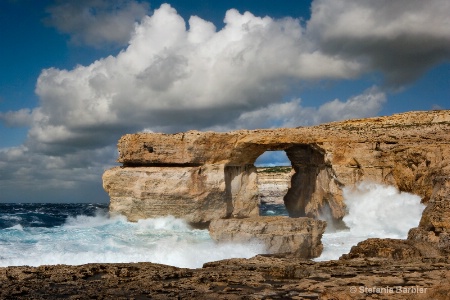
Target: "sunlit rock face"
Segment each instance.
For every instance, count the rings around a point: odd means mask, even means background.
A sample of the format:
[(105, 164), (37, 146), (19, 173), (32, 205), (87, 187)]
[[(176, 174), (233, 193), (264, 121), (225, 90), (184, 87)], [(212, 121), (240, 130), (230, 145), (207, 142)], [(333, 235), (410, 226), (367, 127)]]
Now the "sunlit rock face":
[[(440, 175), (433, 178), (434, 187), (432, 196), (425, 209), (422, 215), (419, 226), (410, 230), (408, 234), (408, 239), (417, 242), (426, 242), (431, 244), (445, 255), (450, 254), (450, 175)], [(447, 165), (447, 170), (441, 170), (441, 174), (445, 173), (448, 174), (449, 169)]]
[(143, 133), (124, 135), (118, 143), (119, 161), (124, 166), (106, 171), (103, 178), (104, 187), (111, 197), (110, 212), (120, 212), (132, 220), (163, 215), (173, 215), (182, 217), (193, 223), (207, 223), (216, 218), (242, 218), (258, 215), (258, 199), (257, 176), (254, 162), (264, 151), (285, 150), (295, 172), (291, 179), (291, 185), (283, 200), (291, 217), (318, 217), (325, 209), (330, 211), (334, 220), (340, 220), (346, 213), (341, 189), (364, 180), (393, 185), (400, 189), (421, 196), (425, 204), (436, 194), (436, 178), (449, 175), (450, 148), (449, 143), (450, 111), (441, 111), (412, 112), (390, 116), (330, 123), (312, 127), (271, 129), (267, 130), (242, 130), (225, 133), (191, 131), (176, 134)]
[(246, 166), (233, 166), (228, 167), (222, 164), (207, 165), (198, 166), (180, 166), (176, 165), (166, 166), (118, 167), (106, 171), (103, 176), (104, 186), (110, 196), (110, 212), (124, 214), (131, 221), (148, 218), (170, 215), (184, 219), (194, 225), (203, 226), (213, 219), (232, 217), (242, 217), (257, 216), (259, 212), (258, 201), (258, 193), (256, 181), (256, 168), (250, 165)]
[(271, 204), (284, 205), (284, 201), (283, 199), (291, 185), (291, 178), (294, 173), (294, 169), (290, 167), (259, 167), (257, 173), (257, 179), (259, 194), (259, 200), (261, 204)]

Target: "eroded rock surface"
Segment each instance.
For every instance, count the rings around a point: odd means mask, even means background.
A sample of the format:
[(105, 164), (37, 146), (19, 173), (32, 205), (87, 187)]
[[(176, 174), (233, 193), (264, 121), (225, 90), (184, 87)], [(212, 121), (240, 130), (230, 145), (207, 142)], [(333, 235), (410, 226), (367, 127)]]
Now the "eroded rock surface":
[(450, 293), (450, 262), (448, 258), (440, 258), (400, 261), (384, 259), (357, 259), (323, 262), (314, 262), (291, 257), (257, 256), (250, 259), (232, 259), (208, 263), (199, 269), (184, 269), (149, 263), (119, 264), (90, 264), (79, 266), (64, 266), (18, 267), (0, 268), (0, 299), (7, 299), (235, 299), (378, 299), (422, 299), (447, 300)]
[[(430, 243), (435, 247), (447, 255), (450, 254), (450, 176), (445, 175), (434, 176), (434, 187), (432, 196), (423, 213), (420, 222), (419, 227), (411, 229), (408, 235), (408, 240), (417, 241), (424, 241)], [(446, 172), (441, 169), (441, 174)]]
[(356, 246), (353, 246), (348, 254), (344, 254), (341, 258), (343, 259), (366, 258), (386, 258), (396, 260), (406, 260), (421, 257), (429, 258), (441, 256), (441, 252), (429, 243), (420, 241), (408, 240), (371, 238), (357, 244)]
[(231, 216), (236, 217), (259, 216), (258, 195), (253, 191), (257, 191), (255, 167), (250, 166), (236, 167), (226, 167), (222, 165), (204, 165), (202, 166), (173, 166), (167, 167), (163, 166), (143, 167), (116, 167), (106, 171), (103, 175), (104, 187), (109, 193), (111, 199), (109, 208), (110, 212), (124, 214), (131, 222), (141, 219), (171, 215), (176, 217), (183, 218), (192, 224), (197, 225), (207, 223), (213, 219), (223, 218)]
[(259, 242), (264, 244), (268, 253), (274, 254), (277, 253), (292, 254), (301, 258), (313, 258), (318, 257), (322, 253), (323, 247), (321, 239), (326, 227), (326, 222), (309, 218), (292, 218), (277, 216), (279, 217), (259, 217), (239, 219), (221, 219), (213, 220), (209, 226), (209, 231), (212, 238), (217, 241), (224, 242)]

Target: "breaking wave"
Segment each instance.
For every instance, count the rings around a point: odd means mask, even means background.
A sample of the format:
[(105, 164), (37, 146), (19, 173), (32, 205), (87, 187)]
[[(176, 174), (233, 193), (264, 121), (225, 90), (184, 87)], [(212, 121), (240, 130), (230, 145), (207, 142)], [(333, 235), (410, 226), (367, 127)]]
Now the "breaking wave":
[(343, 191), (344, 200), (347, 207), (348, 213), (343, 219), (346, 225), (350, 229), (344, 230), (327, 231), (323, 236), (322, 241), (324, 245), (324, 250), (321, 256), (317, 260), (321, 261), (326, 260), (338, 259), (341, 255), (349, 252), (352, 246), (368, 238), (389, 238), (406, 239), (409, 229), (418, 226), (423, 211), (425, 207), (421, 202), (421, 197), (408, 193), (398, 191), (396, 187), (367, 182), (363, 182), (353, 187), (346, 187)]

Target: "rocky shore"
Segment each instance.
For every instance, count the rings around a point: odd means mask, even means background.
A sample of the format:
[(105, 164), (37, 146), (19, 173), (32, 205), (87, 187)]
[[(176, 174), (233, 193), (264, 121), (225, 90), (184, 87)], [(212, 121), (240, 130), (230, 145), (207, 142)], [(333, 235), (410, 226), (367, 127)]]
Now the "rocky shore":
[(33, 267), (12, 267), (0, 269), (0, 299), (6, 299), (331, 299), (420, 299), (447, 300), (450, 293), (450, 259), (446, 257), (425, 258), (410, 260), (401, 260), (366, 258), (320, 262), (315, 262), (294, 257), (283, 257), (261, 255), (248, 259), (233, 259), (208, 263), (199, 269), (184, 269), (149, 263), (121, 264), (90, 264), (79, 266), (68, 266), (64, 265)]

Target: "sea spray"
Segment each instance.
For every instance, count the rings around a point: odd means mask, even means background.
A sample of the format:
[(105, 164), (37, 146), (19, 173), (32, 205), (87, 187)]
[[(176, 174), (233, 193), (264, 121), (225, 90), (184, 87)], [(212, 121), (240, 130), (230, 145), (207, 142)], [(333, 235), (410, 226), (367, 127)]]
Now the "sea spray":
[(351, 247), (359, 242), (369, 238), (392, 238), (405, 239), (409, 230), (413, 227), (417, 227), (419, 223), (422, 213), (425, 207), (421, 202), (421, 198), (419, 196), (403, 192), (399, 192), (397, 188), (390, 186), (368, 182), (362, 182), (353, 187), (346, 187), (343, 191), (344, 200), (347, 207), (347, 215), (342, 219), (350, 229), (325, 233), (322, 238), (322, 242), (324, 245), (324, 250), (321, 256), (317, 260), (326, 260), (337, 259), (343, 254), (349, 252)]
[(409, 229), (418, 225), (423, 211), (425, 207), (421, 202), (421, 198), (416, 195), (398, 191), (396, 187), (364, 182), (353, 188), (348, 188), (344, 189), (344, 199), (349, 213), (343, 219), (354, 235), (375, 235), (380, 237), (393, 238), (406, 238)]
[(217, 244), (210, 238), (207, 230), (192, 229), (182, 220), (170, 216), (166, 217), (129, 222), (122, 216), (108, 217), (107, 213), (99, 213), (93, 216), (80, 215), (67, 217), (64, 224), (52, 227), (24, 227), (19, 224), (0, 230), (0, 266), (60, 264), (78, 265), (88, 263), (151, 262), (171, 265), (180, 267), (199, 268), (206, 262), (237, 257), (249, 258), (259, 253), (264, 253), (263, 245), (256, 244)]

